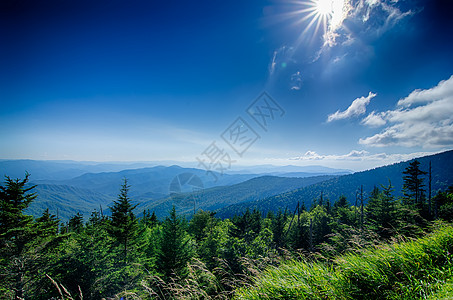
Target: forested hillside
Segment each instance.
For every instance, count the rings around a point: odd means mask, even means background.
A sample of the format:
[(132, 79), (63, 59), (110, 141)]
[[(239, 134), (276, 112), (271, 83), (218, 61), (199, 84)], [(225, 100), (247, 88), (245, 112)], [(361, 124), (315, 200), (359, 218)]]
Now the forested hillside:
[[(348, 202), (352, 205), (356, 204), (356, 199), (359, 198), (360, 188), (363, 187), (363, 197), (365, 202), (368, 201), (371, 192), (375, 186), (379, 187), (382, 184), (386, 185), (390, 181), (394, 188), (396, 197), (402, 196), (403, 179), (400, 175), (409, 164), (409, 162), (402, 162), (394, 164), (348, 175), (345, 175), (307, 187), (295, 190), (261, 200), (254, 201), (246, 203), (242, 203), (221, 209), (217, 213), (217, 215), (224, 218), (231, 217), (237, 214), (243, 213), (246, 209), (259, 209), (263, 211), (267, 211), (271, 210), (275, 212), (279, 209), (285, 209), (294, 210), (296, 206), (299, 202), (307, 207), (313, 205), (323, 197), (323, 201), (329, 201), (332, 203), (338, 200), (340, 196), (345, 196)], [(453, 151), (448, 151), (439, 154), (418, 158), (421, 170), (428, 172), (430, 161), (432, 168), (432, 192), (435, 193), (440, 190), (444, 190), (449, 186), (453, 184)], [(428, 183), (428, 174), (424, 176), (426, 186)]]
[[(402, 196), (397, 198), (395, 187), (389, 182), (375, 187), (369, 192), (368, 201), (352, 207), (344, 196), (332, 202), (320, 199), (309, 207), (300, 204), (295, 211), (281, 210), (264, 214), (259, 210), (248, 210), (229, 219), (220, 219), (212, 212), (200, 210), (189, 220), (178, 214), (173, 207), (161, 221), (153, 211), (145, 211), (141, 218), (134, 212), (138, 204), (130, 194), (133, 187), (125, 177), (111, 206), (111, 215), (107, 216), (97, 209), (93, 210), (87, 222), (79, 212), (64, 223), (46, 209), (38, 218), (27, 215), (26, 210), (36, 200), (35, 186), (29, 184), (29, 177), (15, 179), (7, 177), (0, 189), (0, 294), (2, 299), (227, 299), (235, 298), (310, 299), (420, 299), (442, 294), (452, 296), (449, 290), (441, 288), (453, 280), (451, 249), (453, 212), (453, 185), (428, 197), (426, 176), (418, 160), (412, 160), (398, 175), (403, 181)], [(277, 185), (279, 178), (264, 177), (248, 183), (244, 187), (257, 182)]]
[(39, 184), (35, 189), (37, 197), (30, 205), (25, 212), (34, 216), (40, 216), (47, 209), (53, 214), (57, 215), (61, 220), (68, 221), (71, 217), (77, 213), (88, 216), (94, 209), (100, 210), (102, 208), (107, 209), (107, 206), (111, 204), (115, 197), (106, 195), (87, 189), (77, 187), (62, 185)]
[[(134, 187), (130, 194), (139, 205), (138, 209), (142, 212), (144, 208), (154, 210), (159, 217), (164, 217), (175, 203), (179, 212), (186, 212), (193, 211), (193, 204), (187, 205), (185, 200), (172, 203), (173, 198), (169, 198), (174, 181), (178, 183), (178, 177), (189, 174), (200, 181), (197, 189), (202, 190), (199, 208), (212, 210), (244, 201), (250, 201), (264, 198), (334, 177), (319, 177), (315, 179), (308, 179), (294, 178), (286, 180), (282, 179), (269, 180), (263, 183), (255, 182), (230, 189), (225, 187), (243, 182), (261, 175), (250, 173), (243, 174), (237, 173), (232, 174), (208, 173), (204, 170), (174, 166), (167, 167), (161, 166), (146, 168), (130, 169), (112, 172), (84, 173), (71, 178), (71, 174), (78, 174), (84, 170), (101, 170), (140, 166), (140, 164), (102, 164), (90, 165), (73, 162), (57, 163), (26, 160), (0, 161), (0, 169), (6, 175), (5, 171), (10, 171), (20, 177), (29, 169), (32, 183), (37, 184), (36, 192), (38, 196), (27, 211), (37, 217), (47, 208), (66, 222), (72, 215), (79, 213), (88, 216), (94, 208), (100, 209), (101, 205), (106, 214), (110, 213), (108, 207), (116, 197), (118, 184), (126, 177)], [(315, 172), (323, 171), (333, 173), (341, 172), (341, 170), (317, 167), (309, 170)], [(289, 173), (289, 177), (314, 177), (308, 172)], [(192, 191), (193, 187), (189, 185), (181, 185), (178, 194)], [(279, 168), (274, 167), (269, 170), (297, 170), (302, 168), (292, 166)], [(62, 180), (55, 180), (59, 173)], [(37, 172), (38, 181), (32, 172)], [(277, 172), (283, 175), (287, 173)], [(210, 190), (214, 187), (219, 189)]]
[[(203, 187), (207, 188), (220, 185), (229, 185), (247, 180), (257, 176), (252, 174), (221, 175), (214, 173), (219, 178), (217, 180), (203, 170), (173, 166), (169, 167), (157, 166), (158, 167), (133, 169), (116, 172), (86, 173), (71, 179), (59, 180), (33, 180), (33, 173), (30, 177), (33, 184), (39, 184), (36, 190), (37, 196), (36, 200), (30, 205), (28, 212), (38, 217), (47, 207), (51, 213), (56, 215), (58, 213), (60, 218), (67, 221), (74, 214), (79, 213), (88, 216), (95, 207), (99, 210), (101, 205), (107, 214), (109, 212), (107, 205), (111, 205), (117, 194), (117, 188), (121, 183), (124, 178), (128, 178), (129, 182), (135, 186), (130, 195), (139, 203), (149, 202), (167, 198), (170, 192), (170, 184), (180, 173), (189, 173), (199, 177), (202, 182)], [(48, 167), (53, 170), (53, 163)], [(168, 208), (164, 213), (168, 213)]]
[(236, 184), (229, 186), (215, 187), (187, 193), (183, 193), (155, 201), (154, 200), (141, 202), (137, 208), (140, 212), (143, 209), (154, 211), (159, 218), (165, 217), (174, 205), (178, 213), (192, 215), (194, 209), (200, 209), (209, 211), (213, 211), (234, 204), (262, 199), (288, 191), (328, 180), (335, 177), (331, 175), (320, 176), (300, 178), (291, 178), (271, 176), (264, 176), (255, 178)]

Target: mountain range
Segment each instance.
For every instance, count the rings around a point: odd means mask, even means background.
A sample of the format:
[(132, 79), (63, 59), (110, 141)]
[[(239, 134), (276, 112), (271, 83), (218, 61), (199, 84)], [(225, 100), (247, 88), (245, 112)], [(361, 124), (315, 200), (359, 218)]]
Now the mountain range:
[[(166, 215), (171, 207), (167, 202), (175, 199), (169, 195), (173, 193), (172, 184), (180, 181), (180, 176), (190, 175), (199, 180), (198, 188), (202, 189), (204, 195), (199, 207), (205, 209), (215, 209), (244, 201), (250, 201), (285, 192), (306, 185), (306, 182), (318, 182), (322, 179), (309, 180), (302, 180), (295, 177), (309, 177), (322, 174), (345, 174), (351, 171), (334, 169), (318, 166), (308, 167), (286, 166), (265, 166), (241, 167), (242, 172), (234, 172), (227, 174), (222, 174), (194, 168), (184, 168), (176, 165), (166, 166), (155, 166), (153, 162), (127, 163), (106, 163), (63, 161), (9, 160), (0, 160), (0, 175), (7, 175), (13, 178), (22, 178), (26, 172), (30, 173), (30, 184), (37, 185), (35, 189), (37, 197), (31, 204), (27, 212), (37, 217), (47, 208), (54, 214), (66, 221), (80, 211), (86, 219), (94, 209), (109, 214), (109, 207), (116, 198), (124, 178), (127, 178), (130, 188), (130, 195), (134, 202), (140, 205), (137, 210), (138, 215), (145, 209), (155, 210), (162, 217)], [(241, 186), (236, 187), (238, 192), (229, 187), (268, 174), (286, 175), (285, 171), (289, 172), (287, 182), (275, 176), (269, 179), (255, 180), (248, 184), (248, 192)], [(178, 193), (182, 194), (191, 190), (191, 185), (179, 185)], [(213, 195), (220, 196), (219, 204), (215, 205)], [(189, 211), (180, 202), (181, 211)]]
[[(341, 196), (345, 196), (351, 205), (355, 205), (356, 199), (360, 198), (360, 190), (362, 189), (365, 204), (368, 196), (375, 186), (376, 187), (392, 185), (394, 190), (393, 194), (397, 197), (402, 196), (403, 176), (403, 172), (408, 166), (410, 161), (406, 161), (369, 170), (341, 176), (305, 187), (263, 199), (235, 204), (218, 210), (216, 215), (223, 218), (231, 217), (237, 214), (243, 213), (247, 209), (258, 209), (263, 212), (289, 209), (290, 211), (294, 210), (298, 203), (304, 204), (307, 209), (313, 204), (315, 200), (319, 200), (322, 194), (324, 201), (328, 200), (332, 203), (337, 200)], [(453, 185), (453, 150), (433, 155), (417, 158), (420, 163), (420, 169), (429, 172), (429, 164), (431, 161), (432, 175), (432, 196), (440, 190), (445, 190), (448, 186)], [(426, 174), (424, 182), (426, 190), (428, 185), (428, 179)]]
[(304, 187), (331, 179), (337, 176), (332, 175), (324, 175), (322, 176), (316, 176), (300, 178), (269, 176), (264, 176), (256, 177), (240, 183), (229, 186), (222, 186), (184, 193), (177, 194), (157, 201), (144, 201), (139, 205), (139, 209), (148, 209), (155, 212), (158, 217), (165, 217), (174, 205), (178, 213), (186, 214), (188, 215), (192, 214), (194, 209), (201, 209), (207, 211), (214, 211), (233, 204), (242, 203), (263, 199), (267, 197), (279, 194), (299, 188)]
[[(243, 212), (247, 209), (259, 208), (263, 212), (282, 209), (293, 209), (299, 201), (307, 207), (322, 196), (333, 203), (342, 195), (346, 196), (350, 203), (354, 204), (361, 186), (363, 189), (365, 202), (371, 190), (376, 186), (392, 184), (395, 196), (401, 196), (402, 182), (402, 173), (410, 162), (398, 163), (361, 172), (352, 173), (348, 170), (333, 169), (320, 166), (299, 167), (295, 166), (271, 166), (267, 165), (246, 167), (224, 174), (193, 168), (185, 168), (176, 165), (168, 166), (152, 166), (152, 163), (102, 163), (62, 161), (0, 160), (0, 173), (15, 178), (23, 178), (26, 171), (30, 172), (31, 184), (36, 184), (37, 197), (26, 211), (37, 218), (47, 208), (65, 222), (79, 211), (87, 218), (93, 210), (103, 210), (104, 214), (109, 214), (109, 207), (117, 197), (123, 180), (127, 178), (130, 188), (130, 196), (133, 202), (138, 205), (136, 212), (139, 216), (145, 209), (153, 210), (161, 218), (167, 215), (173, 204), (178, 212), (190, 216), (195, 208), (216, 212), (219, 217), (226, 218)], [(438, 189), (442, 190), (453, 183), (453, 151), (447, 151), (439, 154), (419, 158), (421, 169), (427, 171), (430, 160), (432, 165), (432, 185), (433, 195)]]

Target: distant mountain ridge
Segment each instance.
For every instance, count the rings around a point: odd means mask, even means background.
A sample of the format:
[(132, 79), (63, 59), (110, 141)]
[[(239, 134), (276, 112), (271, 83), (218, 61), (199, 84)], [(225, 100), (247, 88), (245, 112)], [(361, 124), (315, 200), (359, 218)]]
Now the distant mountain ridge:
[(62, 185), (66, 185), (91, 189), (110, 196), (116, 196), (122, 183), (124, 178), (127, 178), (129, 185), (131, 185), (130, 196), (138, 196), (142, 194), (151, 192), (159, 194), (163, 197), (169, 194), (169, 187), (172, 180), (178, 175), (182, 173), (190, 173), (200, 178), (205, 188), (222, 185), (229, 185), (241, 182), (257, 176), (256, 174), (238, 174), (234, 175), (222, 174), (215, 172), (209, 173), (204, 170), (192, 168), (185, 168), (175, 165), (167, 167), (163, 166), (125, 170), (117, 172), (86, 173), (71, 179), (63, 180), (43, 180), (33, 181), (39, 184), (41, 183)]
[[(400, 193), (402, 182), (402, 172), (408, 163), (401, 163), (352, 174), (347, 170), (332, 169), (320, 166), (304, 167), (293, 166), (269, 167), (265, 176), (260, 173), (266, 171), (263, 166), (250, 167), (248, 171), (254, 170), (258, 173), (236, 174), (228, 174), (210, 173), (205, 170), (176, 166), (157, 166), (127, 169), (118, 171), (96, 172), (104, 169), (139, 166), (141, 164), (103, 164), (67, 162), (20, 160), (0, 160), (0, 172), (14, 178), (23, 178), (24, 170), (33, 170), (39, 174), (38, 180), (31, 173), (31, 183), (39, 185), (36, 189), (38, 196), (27, 211), (37, 217), (47, 208), (53, 213), (66, 220), (80, 211), (86, 218), (95, 209), (99, 210), (100, 206), (108, 214), (108, 206), (116, 199), (123, 179), (127, 178), (131, 186), (130, 193), (131, 199), (139, 205), (135, 213), (139, 214), (145, 209), (155, 210), (161, 217), (165, 216), (174, 203), (178, 207), (178, 212), (190, 214), (194, 205), (182, 204), (183, 200), (169, 197), (171, 181), (181, 174), (188, 173), (198, 177), (203, 184), (203, 193), (198, 200), (197, 209), (216, 210), (219, 217), (229, 217), (246, 209), (255, 207), (264, 210), (275, 210), (279, 208), (294, 207), (298, 201), (303, 201), (308, 206), (324, 192), (324, 197), (334, 201), (343, 193), (353, 204), (357, 188), (363, 184), (366, 194), (376, 185), (387, 184), (389, 178), (395, 187), (395, 194)], [(433, 191), (451, 184), (452, 172), (453, 150), (428, 157), (433, 162)], [(427, 158), (420, 158), (422, 169), (427, 169)], [(323, 170), (330, 175), (315, 176)], [(60, 173), (64, 175), (60, 181), (54, 178)], [(94, 172), (79, 173), (87, 170), (94, 170)], [(180, 197), (186, 197), (184, 189)], [(70, 176), (78, 173), (74, 178)], [(348, 175), (337, 176), (344, 173)], [(301, 170), (313, 172), (301, 172)]]
[[(160, 166), (169, 166), (176, 165), (185, 168), (198, 168), (198, 163), (181, 163), (174, 161), (126, 162), (98, 162), (82, 161), (82, 162), (67, 160), (42, 160), (20, 159), (15, 160), (7, 159), (0, 159), (0, 176), (8, 175), (12, 178), (19, 178), (24, 176), (25, 172), (29, 172), (33, 180), (65, 180), (77, 177), (87, 173), (116, 172)], [(270, 175), (284, 176), (283, 173), (307, 173), (305, 174), (299, 174), (299, 177), (305, 177), (318, 175), (335, 174), (347, 174), (353, 172), (349, 170), (337, 169), (316, 165), (310, 166), (296, 166), (292, 165), (284, 166), (262, 165), (256, 166), (240, 166), (226, 173), (230, 175), (243, 174)]]
[(17, 160), (0, 160), (0, 176), (8, 175), (12, 178), (22, 178), (26, 172), (30, 173), (33, 180), (64, 180), (69, 179), (88, 173), (111, 172), (116, 172), (128, 169), (134, 169), (153, 166), (155, 165), (144, 163), (107, 163), (87, 162), (65, 161), (29, 160), (31, 159), (21, 159)]
[(276, 176), (284, 174), (294, 173), (309, 174), (309, 176), (324, 175), (339, 175), (350, 174), (354, 172), (346, 169), (337, 169), (323, 166), (319, 165), (299, 166), (292, 165), (278, 166), (267, 164), (269, 165), (261, 165), (245, 167), (237, 167), (232, 171), (227, 172), (231, 174), (239, 173), (240, 174), (252, 173), (257, 174), (275, 175)]
[(191, 214), (194, 208), (209, 211), (214, 211), (229, 205), (261, 199), (287, 191), (303, 187), (330, 179), (336, 177), (332, 175), (326, 175), (322, 176), (318, 176), (299, 178), (292, 178), (272, 176), (262, 176), (253, 178), (243, 182), (228, 186), (219, 186), (197, 192), (185, 193), (175, 196), (157, 200), (144, 202), (139, 205), (138, 210), (148, 209), (155, 212), (157, 216), (161, 218), (167, 215), (174, 204), (178, 213), (187, 214)]
[[(287, 208), (291, 210), (295, 208), (298, 202), (303, 203), (308, 209), (315, 200), (319, 199), (323, 192), (323, 199), (329, 199), (332, 203), (338, 199), (343, 194), (351, 204), (354, 204), (358, 190), (362, 185), (365, 196), (365, 201), (374, 186), (388, 185), (390, 181), (394, 188), (394, 195), (398, 197), (402, 195), (403, 175), (402, 173), (411, 160), (356, 173), (348, 175), (341, 176), (306, 187), (298, 189), (260, 200), (241, 203), (226, 207), (217, 211), (218, 217), (227, 218), (242, 213), (247, 209), (252, 209), (256, 208), (265, 212), (270, 210), (275, 211), (279, 209), (283, 210)], [(439, 190), (445, 190), (448, 186), (453, 185), (453, 150), (437, 154), (418, 158), (417, 159), (420, 163), (420, 168), (427, 172), (430, 160), (432, 164), (432, 187), (433, 195)], [(428, 185), (427, 178), (424, 183)]]
[[(175, 177), (182, 173), (191, 173), (200, 178), (206, 188), (208, 188), (219, 185), (230, 185), (245, 181), (256, 176), (252, 174), (224, 175), (217, 173), (209, 174), (204, 170), (174, 166), (167, 167), (161, 166), (156, 167), (135, 169), (114, 172), (86, 173), (71, 179), (61, 180), (33, 180), (31, 176), (31, 184), (37, 184), (36, 192), (38, 196), (36, 200), (31, 203), (29, 210), (34, 216), (39, 216), (46, 208), (53, 209), (49, 212), (56, 214), (56, 207), (63, 206), (65, 208), (59, 211), (59, 216), (64, 220), (68, 219), (78, 212), (82, 213), (87, 217), (95, 207), (99, 210), (99, 206), (103, 205), (106, 213), (108, 213), (108, 206), (116, 199), (121, 185), (125, 177), (131, 187), (129, 195), (134, 202), (138, 203), (166, 198), (169, 194), (170, 184)], [(99, 200), (95, 205), (87, 202), (91, 202), (93, 193), (99, 196)], [(53, 195), (49, 192), (53, 189), (57, 196)], [(79, 201), (86, 204), (80, 206)]]
[[(198, 176), (203, 183), (203, 187), (207, 190), (214, 187), (238, 184), (262, 175), (253, 173), (241, 174), (229, 174), (209, 173), (204, 170), (193, 168), (185, 168), (175, 165), (167, 167), (163, 166), (158, 166), (135, 168), (146, 163), (127, 163), (97, 164), (92, 162), (56, 161), (10, 160), (0, 160), (0, 173), (15, 178), (23, 178), (26, 170), (31, 173), (30, 179), (32, 184), (38, 184), (36, 190), (38, 197), (29, 207), (28, 212), (36, 217), (40, 216), (45, 209), (49, 208), (51, 213), (56, 214), (63, 220), (67, 220), (79, 211), (87, 218), (94, 209), (100, 210), (101, 205), (106, 213), (109, 213), (108, 207), (117, 197), (123, 178), (127, 178), (131, 186), (130, 195), (134, 202), (140, 204), (140, 209), (148, 205), (155, 207), (155, 202), (164, 203), (168, 199), (170, 184), (175, 177), (182, 173), (188, 173)], [(280, 178), (281, 189), (277, 188), (271, 193), (265, 188), (260, 196), (260, 189), (256, 188), (255, 196), (245, 193), (242, 197), (236, 193), (234, 197), (227, 200), (224, 205), (259, 199), (293, 189), (304, 185), (294, 185), (300, 178), (296, 178), (285, 183)], [(319, 174), (313, 173), (291, 173), (288, 177), (307, 177)], [(209, 191), (206, 197), (214, 195), (223, 195), (220, 189), (215, 192)], [(297, 167), (285, 166), (285, 170), (302, 170)], [(210, 205), (205, 209), (216, 209), (220, 206)], [(107, 170), (126, 168), (128, 169), (116, 171), (104, 171)], [(335, 169), (328, 168), (327, 172), (335, 172)], [(206, 198), (206, 202), (213, 202), (212, 198)], [(276, 166), (272, 171), (282, 171)], [(162, 209), (163, 214), (169, 211)], [(161, 205), (155, 209), (165, 207)]]

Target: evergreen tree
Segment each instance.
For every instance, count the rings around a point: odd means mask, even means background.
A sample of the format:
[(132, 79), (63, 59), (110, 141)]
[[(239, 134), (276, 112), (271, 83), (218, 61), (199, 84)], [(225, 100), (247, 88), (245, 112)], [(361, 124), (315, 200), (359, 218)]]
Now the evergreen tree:
[(84, 226), (83, 221), (83, 215), (78, 212), (78, 213), (71, 218), (68, 223), (68, 227), (70, 231), (79, 233), (83, 230)]
[(123, 259), (127, 264), (127, 258), (130, 245), (133, 244), (134, 240), (136, 236), (138, 227), (138, 223), (136, 218), (133, 212), (137, 205), (132, 205), (131, 200), (128, 195), (129, 189), (130, 187), (127, 182), (127, 178), (124, 178), (124, 181), (121, 187), (120, 192), (116, 201), (114, 201), (114, 205), (110, 208), (112, 212), (112, 215), (109, 228), (110, 233), (123, 248)]
[(232, 234), (234, 237), (241, 238), (245, 237), (246, 235), (250, 230), (251, 214), (249, 208), (247, 208), (243, 215), (235, 215), (231, 220), (234, 225), (232, 229)]
[(159, 223), (154, 211), (151, 214), (149, 209), (147, 209), (143, 211), (143, 216), (140, 220), (139, 223), (151, 228), (155, 226)]
[(286, 217), (284, 213), (280, 210), (279, 210), (274, 218), (271, 219), (271, 228), (273, 235), (273, 242), (275, 246), (275, 247), (279, 248), (284, 247), (285, 241), (285, 233), (284, 229), (286, 220)]
[(312, 220), (313, 240), (313, 245), (321, 244), (323, 242), (327, 240), (327, 235), (331, 233), (331, 229), (329, 225), (331, 221), (331, 218), (327, 212), (326, 207), (319, 205), (311, 212), (310, 212)]
[(59, 221), (56, 217), (57, 216), (49, 214), (49, 209), (46, 209), (41, 217), (37, 218), (35, 224), (34, 223), (36, 230), (36, 234), (42, 237), (45, 237), (54, 235), (58, 233), (58, 229)]
[(25, 187), (29, 179), (29, 175), (27, 172), (23, 180), (17, 179), (14, 180), (7, 176), (5, 178), (6, 187), (0, 185), (0, 239), (14, 240), (17, 247), (20, 253), (20, 248), (23, 242), (22, 240), (29, 230), (33, 220), (32, 216), (24, 215), (23, 212), (36, 197), (37, 197), (35, 193), (30, 193), (36, 186)]
[(148, 226), (153, 227), (154, 227), (160, 224), (158, 219), (154, 211), (153, 211), (150, 218), (149, 219)]
[(96, 210), (92, 211), (89, 219), (87, 223), (86, 224), (87, 228), (91, 228), (96, 227), (102, 223), (102, 219), (99, 212), (95, 209)]
[(410, 165), (403, 172), (403, 189), (404, 199), (406, 204), (413, 204), (419, 208), (419, 209), (423, 209), (424, 193), (425, 193), (423, 180), (424, 178), (422, 176), (428, 173), (419, 169), (420, 162), (417, 159), (408, 164)]
[(187, 263), (192, 256), (192, 249), (190, 242), (190, 238), (186, 230), (187, 226), (185, 220), (178, 216), (177, 216), (175, 207), (174, 206), (168, 217), (164, 221), (162, 225), (162, 238), (160, 248), (158, 252), (158, 267), (165, 277), (168, 278), (174, 273), (182, 275)]
[(261, 213), (258, 209), (254, 209), (250, 217), (250, 229), (254, 234), (255, 236), (259, 234), (261, 232), (262, 226), (262, 218)]
[(395, 200), (392, 194), (393, 192), (393, 187), (389, 180), (389, 185), (385, 186), (381, 185), (382, 191), (375, 187), (373, 191), (366, 207), (367, 217), (371, 229), (377, 233), (384, 238), (389, 238), (393, 234), (394, 230), (397, 225), (398, 217), (398, 213), (396, 205)]
[(445, 220), (451, 222), (453, 221), (453, 186), (450, 186), (445, 192), (441, 192), (439, 191), (437, 195), (433, 198), (435, 204), (438, 211), (438, 215), (440, 218)]
[(345, 196), (343, 195), (341, 196), (340, 196), (338, 200), (334, 202), (332, 213), (335, 219), (336, 225), (341, 226), (343, 225), (352, 226), (356, 224), (356, 218), (352, 209), (349, 205), (347, 200)]
[(0, 186), (0, 272), (2, 275), (2, 281), (8, 282), (14, 295), (14, 299), (20, 299), (24, 298), (24, 289), (26, 272), (30, 260), (24, 257), (26, 244), (31, 241), (33, 236), (33, 230), (32, 225), (33, 217), (24, 214), (23, 212), (36, 197), (36, 194), (31, 192), (36, 186), (26, 187), (29, 179), (29, 175), (27, 172), (23, 180), (17, 179), (14, 180), (5, 175), (5, 186)]
[(339, 208), (343, 208), (348, 207), (348, 205), (347, 198), (343, 195), (341, 195), (338, 200), (334, 202), (334, 210)]
[(189, 233), (194, 237), (197, 242), (199, 242), (206, 237), (208, 232), (207, 231), (208, 228), (212, 229), (212, 228), (215, 224), (214, 213), (208, 212), (202, 210), (198, 210), (193, 216), (189, 223)]

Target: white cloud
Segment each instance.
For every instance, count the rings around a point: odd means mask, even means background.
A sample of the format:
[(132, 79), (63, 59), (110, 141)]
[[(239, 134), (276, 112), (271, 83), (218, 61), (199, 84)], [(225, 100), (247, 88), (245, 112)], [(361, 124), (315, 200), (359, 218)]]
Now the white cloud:
[(365, 150), (353, 150), (348, 153), (341, 155), (325, 155), (319, 154), (314, 151), (307, 151), (304, 155), (296, 157), (290, 158), (292, 160), (298, 160), (309, 161), (314, 160), (337, 161), (379, 161), (387, 163), (392, 163), (400, 161), (409, 160), (414, 158), (434, 154), (437, 152), (419, 152), (404, 154), (394, 154), (380, 153), (372, 154)]
[(375, 93), (369, 92), (368, 96), (355, 99), (348, 108), (344, 111), (340, 112), (341, 111), (337, 111), (334, 113), (329, 115), (327, 121), (328, 122), (332, 122), (332, 121), (344, 119), (364, 114), (366, 111), (366, 107), (369, 103), (371, 99), (375, 97), (376, 95)]
[(321, 155), (315, 152), (316, 151), (312, 151), (308, 150), (304, 155), (297, 157), (291, 158), (291, 160), (356, 160), (360, 159), (369, 155), (369, 152), (365, 150), (353, 150), (347, 154), (343, 155)]
[(367, 117), (363, 119), (361, 123), (364, 125), (372, 127), (378, 127), (382, 126), (386, 124), (385, 115), (385, 113), (377, 113), (374, 111), (372, 111)]
[(356, 1), (350, 0), (341, 0), (339, 1), (333, 1), (333, 12), (327, 21), (327, 28), (323, 38), (324, 42), (323, 46), (318, 54), (318, 56), (326, 50), (337, 45), (339, 40), (341, 45), (350, 44), (357, 39), (352, 37), (350, 28), (344, 28), (343, 23), (347, 20), (355, 24), (356, 31), (352, 33), (356, 36), (378, 37), (393, 27), (404, 18), (413, 14), (411, 10), (403, 12), (398, 7), (398, 1), (393, 0), (389, 2), (385, 0), (360, 0)]
[(294, 62), (294, 60), (292, 57), (294, 50), (295, 49), (292, 47), (283, 46), (278, 49), (274, 51), (271, 62), (269, 66), (269, 74), (272, 75), (280, 68), (285, 68), (289, 62)]
[(336, 45), (336, 40), (339, 36), (338, 29), (340, 29), (344, 21), (348, 16), (349, 13), (352, 9), (352, 5), (350, 4), (350, 0), (337, 0), (332, 2), (332, 13), (328, 19), (327, 29), (323, 37), (324, 39), (324, 47), (327, 46), (331, 47)]
[(435, 101), (453, 95), (453, 74), (448, 80), (444, 80), (439, 82), (437, 86), (431, 89), (427, 90), (421, 90), (419, 89), (415, 90), (407, 97), (398, 101), (397, 105), (405, 107), (411, 106), (413, 104), (427, 103)]
[(398, 101), (396, 109), (377, 114), (372, 113), (361, 122), (366, 125), (370, 125), (384, 122), (389, 125), (379, 133), (359, 140), (360, 144), (377, 147), (394, 146), (401, 146), (410, 147), (421, 146), (425, 148), (433, 148), (453, 146), (453, 76), (447, 80), (442, 81), (436, 86), (430, 89), (422, 90), (415, 90), (407, 97)]
[(318, 154), (314, 151), (310, 151), (309, 149), (304, 155), (299, 157), (293, 158), (291, 159), (298, 160), (320, 160), (324, 159), (325, 156), (322, 156)]
[(403, 12), (397, 6), (398, 1), (393, 1), (390, 3), (384, 0), (360, 0), (349, 13), (349, 19), (358, 23), (362, 22), (362, 31), (367, 34), (368, 37), (372, 35), (377, 36), (381, 35), (393, 27), (402, 19), (413, 14), (411, 10)]

